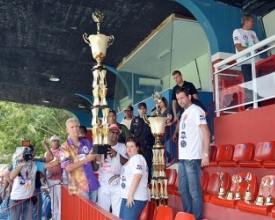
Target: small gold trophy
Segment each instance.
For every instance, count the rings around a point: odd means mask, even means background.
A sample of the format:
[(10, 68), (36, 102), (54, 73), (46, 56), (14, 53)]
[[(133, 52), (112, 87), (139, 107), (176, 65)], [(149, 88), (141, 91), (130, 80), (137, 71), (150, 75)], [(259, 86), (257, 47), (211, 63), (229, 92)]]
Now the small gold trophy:
[(268, 197), (267, 195), (265, 203), (264, 205), (274, 205), (274, 203), (273, 199), (271, 195), (272, 190), (271, 188), (274, 183), (273, 176), (268, 176), (267, 180), (266, 181), (266, 186), (268, 189)]
[(252, 201), (253, 199), (253, 195), (250, 189), (251, 184), (250, 183), (250, 182), (252, 178), (252, 174), (249, 172), (248, 172), (246, 177), (245, 178), (245, 179), (247, 183), (247, 188), (245, 192), (243, 197), (244, 201), (244, 202), (248, 203)]
[(266, 178), (263, 178), (261, 182), (260, 188), (261, 187), (260, 195), (258, 195), (257, 199), (256, 197), (255, 203), (256, 205), (263, 206), (264, 204), (264, 196), (263, 198), (264, 187), (266, 183)]
[(240, 200), (241, 198), (240, 188), (240, 184), (242, 181), (242, 180), (241, 176), (237, 174), (236, 177), (236, 182), (237, 190), (235, 194), (235, 198), (233, 199), (237, 200)]
[(227, 192), (226, 197), (227, 200), (234, 200), (234, 194), (233, 190), (236, 183), (236, 175), (233, 175), (232, 178), (230, 190)]
[(218, 197), (222, 199), (224, 198), (225, 193), (224, 182), (223, 177), (224, 179), (224, 174), (222, 171), (219, 176), (219, 178), (221, 182), (221, 184), (218, 191)]

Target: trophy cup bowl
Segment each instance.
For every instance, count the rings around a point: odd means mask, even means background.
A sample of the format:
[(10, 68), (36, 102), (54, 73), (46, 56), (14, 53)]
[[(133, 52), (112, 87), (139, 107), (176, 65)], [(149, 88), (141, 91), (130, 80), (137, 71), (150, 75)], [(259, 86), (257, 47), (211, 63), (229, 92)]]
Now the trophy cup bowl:
[(161, 137), (164, 135), (165, 131), (165, 126), (167, 118), (167, 117), (159, 115), (155, 116), (153, 116), (148, 118), (144, 118), (145, 122), (149, 125), (151, 129), (151, 133), (155, 136), (157, 142), (160, 142)]
[(108, 47), (113, 44), (114, 40), (114, 36), (108, 36), (99, 33), (95, 35), (92, 35), (88, 36), (85, 32), (83, 35), (84, 42), (88, 43), (91, 48), (91, 52), (93, 57), (97, 62), (97, 66), (102, 66), (102, 60), (105, 58), (107, 50)]

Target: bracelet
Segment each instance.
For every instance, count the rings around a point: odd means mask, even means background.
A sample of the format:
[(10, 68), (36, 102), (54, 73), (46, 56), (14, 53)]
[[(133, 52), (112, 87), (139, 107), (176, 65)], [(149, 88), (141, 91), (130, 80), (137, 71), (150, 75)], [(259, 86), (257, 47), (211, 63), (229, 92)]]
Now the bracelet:
[(100, 165), (102, 163), (100, 161), (96, 161), (96, 163)]

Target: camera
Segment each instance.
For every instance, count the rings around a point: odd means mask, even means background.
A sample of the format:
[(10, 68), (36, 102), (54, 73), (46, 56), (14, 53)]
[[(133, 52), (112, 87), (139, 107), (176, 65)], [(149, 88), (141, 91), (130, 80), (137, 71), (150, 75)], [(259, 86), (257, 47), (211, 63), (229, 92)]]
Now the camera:
[(33, 159), (33, 150), (31, 148), (27, 147), (26, 146), (23, 152), (23, 157), (24, 161), (28, 161)]

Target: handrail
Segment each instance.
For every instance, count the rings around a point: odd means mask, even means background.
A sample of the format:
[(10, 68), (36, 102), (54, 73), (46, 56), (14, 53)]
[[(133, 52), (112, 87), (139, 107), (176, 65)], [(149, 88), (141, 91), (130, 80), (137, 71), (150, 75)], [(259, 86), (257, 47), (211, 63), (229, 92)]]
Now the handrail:
[[(273, 35), (265, 39), (250, 47), (249, 47), (242, 51), (223, 60), (213, 65), (215, 69), (219, 67), (235, 60), (243, 56), (252, 51), (254, 51), (261, 47), (262, 47), (273, 41), (275, 41), (275, 35)], [(272, 47), (273, 49), (273, 46)]]
[[(220, 100), (219, 93), (219, 76), (225, 74), (221, 73), (221, 72), (231, 68), (247, 60), (251, 60), (251, 64), (252, 68), (251, 71), (252, 75), (253, 95), (253, 101), (250, 103), (253, 103), (253, 107), (257, 109), (259, 100), (256, 99), (257, 89), (256, 75), (256, 71), (255, 64), (256, 66), (255, 58), (256, 56), (274, 48), (275, 48), (275, 45), (270, 46), (267, 48), (259, 52), (256, 52), (257, 49), (262, 47), (274, 41), (275, 41), (275, 35), (272, 35), (272, 36), (262, 41), (261, 41), (254, 45), (234, 55), (230, 56), (230, 57), (215, 64), (214, 63), (215, 72), (213, 73), (215, 80), (215, 88), (214, 86), (215, 92), (216, 108), (215, 113), (216, 111), (216, 116), (219, 117), (222, 110), (232, 109), (239, 106), (232, 106), (228, 108), (225, 108), (221, 109), (219, 105), (219, 98)], [(251, 55), (241, 62), (237, 62), (232, 64), (227, 65), (226, 64), (230, 63), (235, 60), (242, 57), (248, 53)], [(219, 67), (224, 66), (222, 65), (226, 65), (224, 68), (219, 69)], [(245, 105), (249, 103), (244, 103), (246, 104), (242, 104), (240, 105)], [(273, 97), (270, 97), (266, 99), (270, 99)]]

